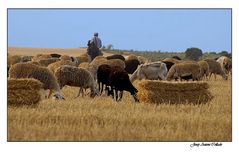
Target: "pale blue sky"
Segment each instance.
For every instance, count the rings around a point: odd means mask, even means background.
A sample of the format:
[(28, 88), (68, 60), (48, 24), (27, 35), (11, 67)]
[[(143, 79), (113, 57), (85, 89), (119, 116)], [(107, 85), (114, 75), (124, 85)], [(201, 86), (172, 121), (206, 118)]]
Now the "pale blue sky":
[(87, 42), (92, 36), (94, 32), (99, 32), (99, 36), (102, 40), (103, 45), (113, 44), (115, 49), (153, 50), (170, 51), (184, 51), (188, 48), (193, 47), (197, 47), (204, 51), (214, 51), (219, 52), (223, 50), (231, 52), (231, 9), (30, 9), (8, 9), (8, 47), (40, 47), (69, 48), (86, 47)]

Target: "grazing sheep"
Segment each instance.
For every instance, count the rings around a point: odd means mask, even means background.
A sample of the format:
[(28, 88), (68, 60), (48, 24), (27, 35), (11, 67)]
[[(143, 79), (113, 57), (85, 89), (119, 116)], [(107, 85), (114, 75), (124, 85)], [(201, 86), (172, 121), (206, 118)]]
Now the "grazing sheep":
[(54, 73), (57, 68), (63, 65), (68, 65), (75, 66), (75, 63), (71, 62), (73, 61), (65, 60), (61, 60), (56, 62), (55, 62), (49, 65), (48, 65), (47, 69), (48, 68)]
[(164, 62), (166, 64), (167, 68), (168, 72), (172, 66), (177, 63), (180, 63), (181, 61), (174, 58), (166, 58), (163, 60), (161, 61)]
[(207, 79), (206, 78), (208, 77), (209, 73), (209, 66), (207, 62), (207, 61), (202, 60), (197, 62), (199, 65), (201, 69), (201, 73), (200, 77), (203, 78)]
[(66, 85), (80, 87), (79, 93), (78, 93), (77, 97), (81, 95), (79, 94), (82, 93), (82, 98), (84, 95), (83, 89), (85, 89), (90, 88), (91, 92), (91, 95), (89, 96), (93, 97), (98, 93), (96, 89), (96, 85), (92, 75), (91, 74), (88, 70), (81, 68), (80, 68), (73, 66), (65, 65), (56, 69), (55, 75), (60, 86), (60, 88), (62, 88)]
[(123, 69), (125, 69), (125, 62), (120, 59), (111, 59), (107, 61), (106, 60), (106, 64), (110, 65), (111, 67), (118, 66), (122, 68)]
[(188, 77), (185, 79), (190, 79), (188, 78), (192, 77), (192, 80), (200, 80), (200, 76), (201, 70), (199, 64), (198, 64), (194, 62), (180, 62), (182, 63), (177, 63), (172, 66), (168, 72), (166, 80), (167, 79), (169, 81), (173, 79), (178, 79), (182, 80), (182, 77)]
[(108, 61), (104, 56), (98, 56), (94, 58), (92, 62), (91, 62), (89, 66), (89, 70), (92, 74), (95, 80), (97, 79), (97, 71), (99, 66), (103, 64), (107, 64), (107, 60)]
[(223, 70), (221, 66), (216, 60), (212, 59), (206, 59), (204, 60), (208, 63), (209, 67), (209, 79), (213, 73), (216, 80), (216, 74), (221, 75), (224, 80), (227, 80), (228, 77), (227, 76)]
[(37, 61), (35, 62), (37, 62), (42, 66), (47, 67), (47, 66), (60, 60), (59, 58), (51, 58), (47, 59), (41, 59)]
[(50, 54), (52, 58), (60, 58), (62, 56), (60, 54), (54, 53), (52, 54)]
[(9, 73), (9, 78), (34, 78), (38, 80), (43, 83), (43, 89), (50, 89), (50, 91), (48, 97), (49, 98), (53, 91), (55, 93), (54, 96), (56, 98), (60, 99), (64, 99), (64, 98), (61, 94), (60, 88), (57, 82), (55, 77), (51, 71), (48, 68), (44, 67), (43, 67), (29, 63), (17, 63), (10, 68)]
[(122, 55), (118, 54), (114, 54), (109, 56), (108, 56), (105, 58), (109, 60), (112, 59), (121, 59), (119, 60), (125, 61), (125, 59)]
[(97, 79), (97, 71), (99, 66), (103, 64), (106, 64), (111, 66), (112, 67), (114, 66), (118, 66), (122, 68), (123, 69), (125, 68), (125, 64), (124, 61), (123, 61), (119, 59), (112, 59), (108, 60), (104, 57), (102, 56), (98, 56), (90, 63), (89, 68), (89, 70), (92, 74), (95, 80)]
[(84, 62), (89, 62), (90, 64), (91, 60), (91, 57), (86, 53), (84, 54), (83, 54), (79, 56), (76, 57), (77, 61), (78, 61), (78, 65)]
[(111, 70), (111, 66), (106, 64), (103, 64), (99, 66), (97, 72), (97, 80), (99, 88), (100, 93), (104, 92), (103, 91), (104, 84), (106, 86), (106, 90), (105, 88), (106, 91), (107, 89), (109, 94), (109, 77)]
[(132, 75), (130, 79), (130, 80), (132, 83), (137, 79), (141, 80), (143, 79), (156, 80), (158, 79), (165, 80), (167, 75), (168, 70), (167, 69), (166, 64), (160, 61), (158, 61), (156, 62), (148, 63), (139, 65), (137, 69)]
[(224, 72), (227, 74), (231, 73), (232, 65), (231, 59), (225, 56), (222, 56), (218, 58), (217, 61), (221, 66)]
[(133, 59), (129, 60), (126, 60), (125, 63), (125, 69), (128, 74), (133, 74), (137, 68), (138, 66), (139, 64), (140, 66), (140, 63), (138, 59)]
[[(131, 94), (134, 98), (136, 102), (139, 102), (139, 98), (138, 100), (137, 95), (138, 90), (133, 86), (129, 79), (129, 77), (126, 71), (121, 68), (122, 67), (114, 66), (116, 67), (112, 67), (111, 70), (109, 77), (109, 84), (114, 91), (115, 91), (116, 101), (119, 101), (123, 98), (123, 92), (124, 90), (130, 92)], [(120, 96), (119, 100), (118, 100), (118, 91), (120, 91)], [(114, 98), (114, 95), (113, 96)]]

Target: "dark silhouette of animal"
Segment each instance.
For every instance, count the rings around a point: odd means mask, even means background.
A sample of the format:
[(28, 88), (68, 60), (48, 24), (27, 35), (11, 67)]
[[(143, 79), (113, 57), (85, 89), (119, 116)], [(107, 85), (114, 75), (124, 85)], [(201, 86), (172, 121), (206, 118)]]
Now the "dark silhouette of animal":
[(87, 49), (87, 54), (91, 57), (91, 61), (92, 60), (96, 57), (100, 55), (103, 55), (99, 49), (95, 44), (93, 41), (92, 43), (89, 39), (87, 46), (88, 46)]
[(122, 59), (120, 60), (125, 61), (125, 58), (121, 55), (117, 54), (113, 54), (115, 55), (108, 56), (105, 58), (109, 60), (112, 59)]
[(138, 59), (128, 59), (130, 60), (126, 60), (125, 63), (125, 71), (130, 74), (133, 74), (136, 70), (138, 66), (139, 64), (140, 66), (140, 63)]
[[(135, 101), (135, 102), (139, 102), (137, 95), (138, 90), (133, 86), (129, 79), (128, 73), (123, 69), (121, 67), (115, 66), (116, 67), (112, 67), (111, 70), (109, 77), (109, 84), (111, 87), (115, 92), (113, 95), (113, 99), (114, 98), (114, 94), (115, 96), (116, 101), (120, 101), (121, 100), (123, 96), (123, 92), (124, 90), (130, 92), (133, 97)], [(120, 95), (118, 100), (118, 98), (118, 91), (120, 91)]]
[(109, 94), (113, 95), (112, 92), (112, 90), (110, 90), (109, 85), (109, 77), (111, 70), (111, 66), (106, 64), (103, 64), (99, 66), (97, 72), (97, 80), (99, 88), (99, 92), (101, 93), (103, 92), (103, 88), (105, 84), (105, 90), (109, 91), (108, 92), (108, 95), (111, 95)]
[(52, 53), (51, 55), (50, 53), (51, 57), (56, 58), (60, 58), (62, 56), (60, 54)]

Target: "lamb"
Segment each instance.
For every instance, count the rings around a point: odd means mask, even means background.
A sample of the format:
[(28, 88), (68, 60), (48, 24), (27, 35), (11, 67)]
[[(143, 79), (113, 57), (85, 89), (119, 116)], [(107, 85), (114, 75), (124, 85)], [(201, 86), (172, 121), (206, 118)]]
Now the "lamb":
[(139, 65), (137, 69), (132, 75), (130, 79), (130, 81), (133, 83), (136, 79), (143, 80), (141, 79), (157, 80), (157, 79), (166, 80), (167, 73), (168, 71), (165, 63), (161, 62), (162, 61), (158, 61), (156, 62), (148, 63)]
[(231, 59), (225, 56), (222, 56), (218, 58), (217, 61), (221, 66), (223, 70), (226, 74), (229, 74), (230, 73), (232, 68), (232, 64)]
[(80, 95), (81, 92), (82, 94), (82, 98), (84, 95), (83, 88), (85, 89), (90, 88), (91, 92), (90, 96), (93, 97), (98, 93), (96, 89), (96, 85), (92, 75), (91, 74), (88, 70), (81, 68), (80, 68), (73, 66), (65, 65), (56, 69), (55, 75), (60, 86), (60, 88), (62, 88), (66, 85), (80, 87), (79, 93), (78, 93), (77, 97), (81, 96)]
[(212, 59), (206, 59), (204, 60), (208, 63), (209, 67), (209, 79), (213, 73), (216, 80), (216, 74), (221, 75), (224, 80), (227, 80), (228, 77), (227, 76), (223, 70), (221, 66), (216, 60)]
[[(120, 67), (116, 66), (111, 68), (111, 71), (109, 75), (109, 84), (111, 87), (115, 92), (116, 97), (116, 101), (119, 101), (123, 98), (123, 92), (124, 90), (130, 92), (131, 94), (134, 98), (135, 102), (139, 102), (139, 98), (138, 100), (137, 95), (138, 90), (133, 86), (129, 79), (129, 77), (126, 71)], [(120, 91), (120, 96), (119, 100), (118, 100), (118, 91)], [(114, 95), (113, 96), (114, 98)]]
[(54, 92), (54, 98), (61, 99), (65, 99), (61, 94), (60, 88), (54, 75), (48, 68), (44, 67), (43, 67), (29, 63), (17, 63), (10, 68), (9, 73), (9, 78), (34, 78), (38, 80), (43, 83), (43, 89), (50, 89), (50, 91), (48, 97), (48, 99), (53, 92)]
[(47, 69), (48, 68), (54, 73), (57, 68), (63, 65), (68, 65), (75, 66), (75, 63), (71, 62), (73, 61), (65, 60), (61, 60), (59, 61), (58, 61), (49, 65), (48, 65)]
[(119, 59), (123, 61), (125, 61), (125, 59), (122, 55), (118, 54), (114, 54), (106, 57), (107, 60), (114, 59)]
[(200, 80), (200, 76), (201, 70), (199, 64), (198, 64), (195, 62), (180, 62), (182, 63), (177, 63), (172, 66), (168, 72), (166, 80), (167, 79), (169, 81), (173, 79), (178, 79), (178, 77), (181, 81), (182, 79), (182, 77), (191, 77), (192, 75), (192, 80)]
[(207, 62), (207, 61), (202, 60), (197, 62), (199, 65), (201, 69), (201, 73), (200, 77), (207, 79), (206, 78), (208, 77), (209, 73), (209, 66)]
[(133, 74), (137, 68), (138, 66), (139, 64), (140, 66), (140, 63), (138, 59), (133, 59), (129, 60), (126, 60), (125, 63), (125, 69), (128, 74)]

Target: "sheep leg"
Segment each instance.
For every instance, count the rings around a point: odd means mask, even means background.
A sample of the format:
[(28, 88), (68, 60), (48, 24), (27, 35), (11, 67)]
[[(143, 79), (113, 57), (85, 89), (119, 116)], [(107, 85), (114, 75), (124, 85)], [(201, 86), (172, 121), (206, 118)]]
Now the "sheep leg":
[(117, 101), (121, 101), (123, 96), (123, 91), (120, 91), (120, 92), (119, 100)]
[(100, 93), (100, 82), (98, 82), (98, 87)]
[(118, 90), (115, 89), (115, 93), (116, 101), (118, 101)]
[(52, 93), (52, 90), (50, 89), (48, 96), (49, 99)]
[(102, 94), (104, 86), (103, 82), (102, 84), (101, 82), (101, 87), (100, 94)]
[(214, 77), (216, 81), (216, 74), (214, 72)]

